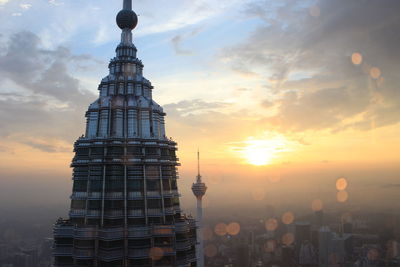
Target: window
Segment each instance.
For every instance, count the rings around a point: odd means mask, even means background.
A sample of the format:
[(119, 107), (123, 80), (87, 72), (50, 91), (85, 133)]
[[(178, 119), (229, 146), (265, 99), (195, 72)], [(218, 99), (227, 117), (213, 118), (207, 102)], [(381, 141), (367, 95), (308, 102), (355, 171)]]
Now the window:
[(102, 201), (100, 200), (88, 200), (88, 209), (92, 209), (96, 210), (97, 209), (101, 209), (101, 205)]
[(86, 201), (84, 200), (72, 200), (71, 203), (71, 208), (74, 209), (85, 209), (86, 207)]
[(73, 191), (76, 192), (86, 192), (87, 190), (87, 180), (75, 180), (73, 186)]
[(102, 180), (92, 180), (90, 183), (90, 191), (93, 192), (102, 192), (103, 182)]
[(128, 191), (141, 191), (139, 192), (143, 191), (143, 184), (142, 180), (128, 180), (127, 183)]
[(78, 148), (76, 151), (76, 155), (79, 156), (89, 156), (89, 149), (87, 148)]
[(108, 147), (107, 150), (107, 155), (110, 156), (123, 156), (124, 152), (124, 151), (123, 147)]
[(147, 191), (159, 191), (160, 189), (160, 185), (159, 180), (147, 180)]
[(161, 200), (157, 199), (149, 199), (147, 200), (148, 208), (151, 209), (160, 209), (162, 207), (161, 202)]
[(137, 146), (133, 146), (135, 147), (129, 147), (127, 148), (127, 152), (128, 156), (138, 155), (142, 155), (142, 148)]
[(143, 209), (144, 205), (144, 201), (142, 200), (129, 200), (128, 203), (128, 208), (133, 209)]
[(104, 154), (104, 148), (102, 147), (95, 147), (91, 148), (91, 155), (94, 156), (103, 156)]
[(158, 148), (152, 147), (148, 147), (145, 149), (146, 155), (158, 155)]

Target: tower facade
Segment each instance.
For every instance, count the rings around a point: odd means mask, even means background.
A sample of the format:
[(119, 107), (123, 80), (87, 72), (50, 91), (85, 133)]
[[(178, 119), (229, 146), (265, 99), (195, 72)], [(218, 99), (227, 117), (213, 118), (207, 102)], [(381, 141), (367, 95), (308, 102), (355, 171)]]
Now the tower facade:
[(198, 245), (196, 250), (197, 264), (198, 267), (204, 267), (204, 253), (203, 220), (203, 216), (202, 199), (205, 194), (207, 189), (206, 185), (202, 182), (202, 178), (200, 174), (200, 156), (198, 151), (197, 155), (198, 163), (198, 173), (196, 181), (196, 183), (193, 183), (192, 188), (193, 193), (195, 196), (197, 200), (197, 235)]
[(74, 147), (75, 156), (72, 161), (73, 175), (73, 185), (70, 210), (68, 219), (59, 219), (54, 226), (54, 266), (129, 267), (177, 266), (187, 267), (196, 266), (195, 246), (196, 242), (196, 226), (194, 220), (182, 214), (177, 184), (179, 163), (176, 156), (177, 144), (166, 137), (163, 109), (152, 98), (153, 85), (143, 77), (143, 64), (136, 56), (137, 50), (132, 41), (132, 31), (138, 23), (137, 15), (132, 11), (132, 0), (124, 0), (122, 9), (117, 16), (117, 24), (122, 29), (121, 42), (116, 49), (116, 56), (109, 62), (109, 75), (102, 80), (99, 86), (99, 98), (89, 106), (86, 116), (87, 120), (86, 133), (75, 142)]

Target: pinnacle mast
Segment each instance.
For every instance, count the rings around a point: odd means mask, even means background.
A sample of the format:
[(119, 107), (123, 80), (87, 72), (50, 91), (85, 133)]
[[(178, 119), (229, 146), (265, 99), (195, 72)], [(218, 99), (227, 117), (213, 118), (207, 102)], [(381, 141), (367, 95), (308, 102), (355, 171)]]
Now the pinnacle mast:
[(123, 0), (123, 9), (126, 10), (132, 10), (132, 0)]
[(118, 25), (122, 31), (121, 38), (121, 44), (131, 46), (133, 46), (132, 39), (132, 30), (136, 27), (138, 22), (138, 18), (136, 14), (132, 9), (132, 0), (123, 0), (123, 6), (122, 10), (118, 13), (116, 20)]
[(197, 157), (198, 169), (197, 182), (199, 183), (203, 182), (201, 181), (200, 168), (200, 155), (199, 150), (198, 148)]

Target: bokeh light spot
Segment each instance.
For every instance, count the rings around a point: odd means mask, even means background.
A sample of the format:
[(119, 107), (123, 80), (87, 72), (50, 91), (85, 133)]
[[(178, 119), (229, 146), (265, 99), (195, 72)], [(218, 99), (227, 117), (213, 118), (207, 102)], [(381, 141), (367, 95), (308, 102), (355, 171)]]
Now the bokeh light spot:
[(381, 71), (380, 69), (376, 67), (372, 67), (370, 70), (370, 74), (373, 79), (379, 79), (381, 75)]
[(269, 177), (268, 175), (268, 180), (272, 183), (276, 183), (280, 182), (281, 178), (280, 175), (270, 175)]
[(342, 222), (344, 223), (348, 223), (352, 222), (352, 214), (350, 212), (346, 212), (342, 214), (341, 219), (342, 217)]
[(291, 212), (287, 212), (285, 213), (284, 213), (282, 217), (282, 221), (283, 223), (288, 225), (289, 224), (293, 223), (294, 219), (294, 214)]
[(379, 256), (379, 253), (377, 249), (373, 248), (369, 250), (367, 254), (367, 258), (371, 261), (375, 261), (378, 260)]
[(346, 189), (348, 185), (347, 179), (345, 178), (339, 178), (338, 180), (337, 178), (336, 185), (336, 189), (340, 191), (346, 190)]
[(164, 253), (163, 249), (158, 247), (154, 247), (150, 249), (149, 254), (153, 261), (157, 261), (161, 259), (163, 257)]
[(208, 245), (207, 245), (204, 250), (204, 254), (208, 257), (210, 258), (214, 257), (218, 254), (218, 250), (216, 246), (212, 244)]
[(265, 224), (265, 228), (269, 231), (274, 231), (277, 229), (278, 225), (278, 221), (275, 218), (271, 218), (267, 220)]
[(228, 225), (226, 229), (227, 229), (227, 233), (230, 235), (234, 236), (239, 234), (240, 232), (240, 224), (235, 222), (233, 222)]
[(286, 233), (282, 238), (282, 243), (286, 245), (287, 246), (291, 245), (291, 243), (292, 245), (295, 239), (293, 234), (291, 233)]
[(218, 236), (223, 236), (227, 234), (227, 225), (224, 223), (220, 223), (215, 226), (214, 231)]
[(271, 240), (266, 240), (268, 241), (264, 244), (264, 248), (266, 252), (270, 253), (275, 251), (277, 247), (277, 243), (276, 240), (270, 239)]
[(345, 191), (339, 191), (337, 194), (337, 201), (343, 203), (347, 201), (349, 197), (348, 193)]
[(313, 201), (311, 206), (313, 211), (319, 211), (323, 209), (323, 202), (319, 199), (317, 199)]
[(212, 240), (213, 238), (213, 233), (212, 229), (211, 229), (208, 227), (206, 227), (203, 231), (203, 236), (204, 240)]
[(251, 193), (254, 200), (259, 201), (263, 200), (265, 197), (266, 192), (265, 191), (263, 188), (257, 188), (253, 189)]
[(351, 59), (353, 64), (356, 65), (360, 65), (362, 63), (363, 59), (362, 55), (359, 53), (353, 53)]

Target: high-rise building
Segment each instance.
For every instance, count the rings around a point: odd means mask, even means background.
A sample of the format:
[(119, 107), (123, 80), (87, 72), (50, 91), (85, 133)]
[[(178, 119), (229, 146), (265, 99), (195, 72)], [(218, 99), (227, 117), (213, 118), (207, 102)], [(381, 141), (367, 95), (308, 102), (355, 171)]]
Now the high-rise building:
[(295, 234), (296, 244), (297, 250), (299, 250), (301, 245), (306, 241), (311, 241), (311, 226), (309, 222), (296, 222), (295, 225)]
[(196, 226), (194, 220), (182, 214), (177, 184), (179, 162), (176, 156), (177, 144), (165, 135), (164, 110), (152, 98), (153, 85), (143, 75), (143, 64), (136, 56), (137, 50), (132, 41), (132, 30), (137, 26), (138, 18), (132, 10), (132, 0), (123, 0), (123, 8), (117, 15), (117, 24), (122, 29), (121, 42), (116, 49), (116, 56), (109, 62), (109, 75), (102, 80), (98, 88), (100, 93), (99, 98), (91, 104), (86, 114), (87, 120), (86, 133), (76, 141), (74, 147), (75, 155), (71, 165), (73, 169), (73, 188), (69, 220), (59, 219), (54, 227), (54, 266), (64, 266), (124, 267), (131, 266), (180, 266), (184, 267), (196, 266)]
[(320, 228), (319, 233), (319, 247), (318, 251), (319, 257), (319, 266), (322, 267), (326, 267), (330, 266), (331, 262), (332, 242), (333, 234), (329, 227), (325, 226), (324, 226)]
[(196, 181), (196, 183), (193, 183), (192, 188), (193, 193), (195, 196), (197, 200), (197, 230), (198, 244), (196, 252), (198, 261), (198, 267), (204, 267), (204, 255), (203, 248), (204, 250), (203, 232), (203, 216), (202, 199), (205, 194), (207, 189), (206, 185), (202, 182), (202, 178), (200, 174), (200, 159), (199, 150), (197, 154), (198, 158), (198, 173)]

